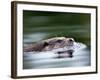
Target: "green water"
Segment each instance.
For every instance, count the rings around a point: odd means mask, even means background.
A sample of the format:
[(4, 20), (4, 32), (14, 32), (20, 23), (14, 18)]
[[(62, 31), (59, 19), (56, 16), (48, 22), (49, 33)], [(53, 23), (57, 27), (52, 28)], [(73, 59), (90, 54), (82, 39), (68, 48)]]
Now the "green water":
[(62, 36), (71, 37), (75, 39), (75, 41), (84, 43), (85, 44), (90, 47), (90, 25), (91, 27), (90, 22), (90, 14), (82, 13), (75, 13), (59, 12), (53, 12), (37, 11), (28, 11), (24, 10), (23, 13), (23, 28), (24, 38), (24, 42), (34, 42), (49, 38), (58, 36)]

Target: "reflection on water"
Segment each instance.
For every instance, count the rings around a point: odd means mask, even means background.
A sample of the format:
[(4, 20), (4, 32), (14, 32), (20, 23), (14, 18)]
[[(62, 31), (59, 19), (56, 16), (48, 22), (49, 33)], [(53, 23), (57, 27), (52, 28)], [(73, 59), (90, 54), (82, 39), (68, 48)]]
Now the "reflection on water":
[(74, 51), (72, 55), (74, 56), (69, 56), (69, 53), (67, 52), (59, 54), (55, 53), (58, 51), (61, 51), (61, 49), (54, 50), (50, 51), (38, 52), (24, 52), (24, 61), (23, 68), (26, 69), (42, 68), (53, 68), (68, 67), (77, 67), (86, 66), (90, 66), (90, 50), (86, 47), (87, 46), (81, 43), (76, 43), (75, 41), (74, 45), (75, 44), (73, 49)]

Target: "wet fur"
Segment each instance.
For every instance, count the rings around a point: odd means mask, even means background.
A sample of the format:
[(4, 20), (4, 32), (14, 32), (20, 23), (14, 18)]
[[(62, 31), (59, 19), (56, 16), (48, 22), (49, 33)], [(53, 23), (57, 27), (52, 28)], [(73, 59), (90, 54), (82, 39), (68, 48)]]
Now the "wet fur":
[(38, 51), (48, 51), (58, 48), (62, 48), (66, 46), (71, 46), (72, 44), (72, 42), (71, 44), (69, 40), (75, 41), (71, 38), (61, 37), (55, 37), (53, 38), (48, 39), (38, 42), (37, 42), (31, 45), (24, 48), (24, 52)]

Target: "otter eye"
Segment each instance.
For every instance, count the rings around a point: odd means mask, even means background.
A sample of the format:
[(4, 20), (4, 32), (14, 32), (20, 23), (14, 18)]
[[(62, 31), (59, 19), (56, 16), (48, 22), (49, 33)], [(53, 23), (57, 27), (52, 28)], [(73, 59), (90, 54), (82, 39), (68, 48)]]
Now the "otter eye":
[(58, 43), (61, 43), (63, 41), (61, 40), (57, 40)]

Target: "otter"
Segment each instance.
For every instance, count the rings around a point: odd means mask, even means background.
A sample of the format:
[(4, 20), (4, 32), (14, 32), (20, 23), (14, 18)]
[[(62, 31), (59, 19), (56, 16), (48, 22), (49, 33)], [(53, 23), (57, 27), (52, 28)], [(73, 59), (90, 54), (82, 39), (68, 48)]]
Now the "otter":
[[(73, 38), (59, 37), (56, 37), (52, 38), (40, 41), (41, 42), (36, 42), (33, 44), (31, 44), (31, 45), (24, 48), (24, 52), (28, 52), (37, 51), (39, 52), (44, 51), (50, 51), (55, 49), (67, 47), (68, 48), (74, 45), (74, 39)], [(57, 53), (59, 53), (59, 54), (67, 51), (61, 51)]]

